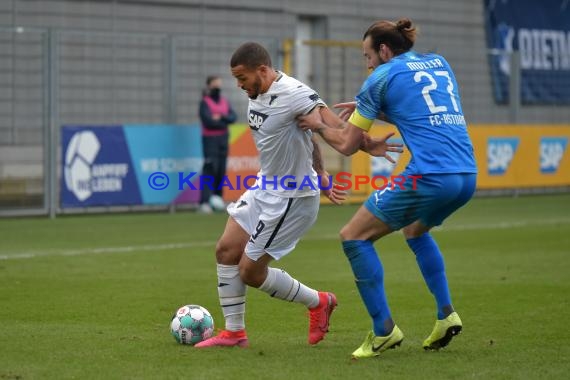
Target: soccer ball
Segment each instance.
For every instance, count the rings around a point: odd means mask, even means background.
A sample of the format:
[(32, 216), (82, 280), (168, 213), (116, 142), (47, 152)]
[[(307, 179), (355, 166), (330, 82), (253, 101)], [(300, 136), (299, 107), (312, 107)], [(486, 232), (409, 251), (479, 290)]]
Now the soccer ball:
[(171, 321), (170, 329), (172, 334), (178, 343), (193, 345), (211, 337), (213, 334), (214, 326), (214, 322), (212, 317), (208, 310), (201, 306), (197, 305), (186, 305), (179, 308), (174, 315)]

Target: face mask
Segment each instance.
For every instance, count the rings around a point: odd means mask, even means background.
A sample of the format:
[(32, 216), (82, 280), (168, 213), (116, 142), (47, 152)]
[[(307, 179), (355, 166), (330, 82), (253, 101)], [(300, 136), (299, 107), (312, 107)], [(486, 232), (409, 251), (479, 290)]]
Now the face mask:
[(218, 100), (220, 98), (221, 90), (220, 88), (212, 88), (210, 91), (210, 97), (215, 100)]

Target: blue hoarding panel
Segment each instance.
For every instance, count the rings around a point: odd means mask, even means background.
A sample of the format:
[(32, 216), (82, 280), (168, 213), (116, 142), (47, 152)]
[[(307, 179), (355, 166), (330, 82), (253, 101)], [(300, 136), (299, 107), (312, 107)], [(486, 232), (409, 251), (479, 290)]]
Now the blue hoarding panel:
[(76, 207), (141, 204), (141, 198), (122, 126), (107, 126), (103, 127), (87, 126), (64, 126), (61, 131), (62, 145), (62, 172), (60, 190), (62, 207)]
[(180, 202), (179, 195), (183, 192), (179, 185), (180, 172), (186, 177), (194, 172), (199, 176), (203, 161), (200, 127), (196, 126), (139, 125), (127, 126), (63, 126), (61, 130), (62, 156), (62, 173), (60, 187), (60, 199), (62, 208), (72, 207), (109, 206), (153, 204), (169, 204), (175, 201)]
[(138, 180), (139, 188), (144, 204), (168, 204), (174, 201), (182, 191), (179, 187), (179, 172), (186, 176), (193, 172), (199, 174), (202, 168), (203, 161), (200, 128), (196, 127), (126, 125), (124, 129), (134, 167)]
[(485, 16), (488, 47), (498, 53), (490, 58), (495, 100), (499, 103), (508, 102), (508, 90), (510, 75), (510, 53), (517, 50), (520, 54), (521, 82), (521, 99), (522, 103), (549, 104), (570, 104), (570, 2), (565, 0), (520, 1), (510, 0), (485, 0)]

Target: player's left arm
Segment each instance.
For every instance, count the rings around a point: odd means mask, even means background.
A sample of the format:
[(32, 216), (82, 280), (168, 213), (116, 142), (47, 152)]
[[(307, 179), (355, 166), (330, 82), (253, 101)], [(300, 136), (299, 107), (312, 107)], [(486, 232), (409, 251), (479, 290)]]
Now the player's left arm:
[[(303, 127), (299, 122), (302, 120), (306, 125), (311, 119), (316, 126), (317, 122), (323, 123), (323, 118), (320, 116), (322, 112), (327, 123), (340, 131), (344, 123), (334, 112), (330, 111), (324, 102), (317, 93), (307, 86), (301, 86), (296, 88), (290, 104), (292, 113), (296, 116), (297, 126), (304, 130), (312, 130), (317, 131), (316, 129)], [(313, 135), (312, 138), (314, 148), (313, 155), (320, 154), (320, 150)], [(315, 171), (320, 175), (323, 168), (314, 165)], [(322, 162), (320, 157), (314, 157), (314, 163)], [(329, 141), (326, 142), (332, 145)]]
[(328, 198), (332, 202), (335, 204), (341, 204), (347, 197), (347, 191), (337, 184), (333, 183), (328, 172), (324, 168), (321, 150), (314, 134), (311, 137), (311, 141), (313, 145), (313, 167), (319, 177), (319, 184), (322, 191)]
[(325, 171), (324, 168), (321, 150), (319, 145), (314, 134), (311, 137), (311, 141), (313, 145), (313, 152), (312, 156), (313, 160), (313, 168), (319, 176), (322, 176)]
[[(305, 130), (309, 129), (321, 135), (325, 141), (340, 153), (346, 156), (350, 156), (360, 149), (365, 148), (367, 139), (365, 133), (371, 127), (373, 120), (369, 120), (361, 116), (358, 119), (359, 123), (353, 123), (356, 114), (360, 115), (356, 109), (352, 113), (351, 117), (347, 121), (339, 116), (327, 107), (317, 107), (319, 108), (299, 118), (298, 121), (299, 127)], [(374, 107), (374, 101), (369, 99), (371, 94), (376, 94), (378, 91), (370, 91), (369, 88), (376, 83), (371, 81), (372, 85), (367, 80), (363, 86), (360, 93), (365, 94), (360, 97), (365, 97), (366, 102), (362, 104), (370, 104), (368, 108)]]
[(364, 131), (358, 128), (352, 127), (346, 122), (341, 119), (327, 107), (318, 107), (309, 113), (298, 118), (298, 123), (299, 127), (305, 130), (311, 130), (321, 135), (324, 140), (336, 150), (342, 154), (349, 156), (358, 150), (361, 144), (364, 139), (363, 135)]
[(402, 144), (386, 142), (388, 139), (394, 135), (394, 133), (389, 133), (381, 138), (373, 138), (365, 132), (371, 127), (373, 120), (368, 120), (355, 111), (348, 121), (344, 121), (327, 108), (320, 107), (318, 110), (314, 110), (307, 115), (300, 117), (298, 120), (299, 127), (305, 130), (312, 130), (322, 136), (324, 140), (336, 150), (342, 154), (349, 156), (353, 154), (358, 150), (362, 150), (374, 156), (380, 156), (394, 162), (386, 152), (402, 152)]
[[(352, 101), (350, 102), (344, 102), (333, 105), (333, 108), (341, 110), (338, 114), (338, 117), (345, 121), (347, 121), (355, 110), (356, 108), (356, 101)], [(394, 124), (388, 117), (384, 112), (380, 111), (376, 117), (376, 119), (392, 124)]]

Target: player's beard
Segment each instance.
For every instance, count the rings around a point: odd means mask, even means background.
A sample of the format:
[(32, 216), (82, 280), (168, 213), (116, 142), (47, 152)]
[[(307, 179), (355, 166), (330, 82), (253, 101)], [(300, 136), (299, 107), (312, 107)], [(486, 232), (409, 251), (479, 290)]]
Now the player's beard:
[(261, 78), (257, 77), (252, 87), (252, 90), (255, 92), (251, 95), (250, 96), (248, 92), (248, 95), (250, 99), (255, 99), (259, 96), (261, 89), (262, 84), (261, 82)]
[(379, 64), (377, 64), (379, 65), (373, 68), (375, 69), (379, 66), (388, 62), (388, 61), (383, 60), (379, 52), (377, 55)]

